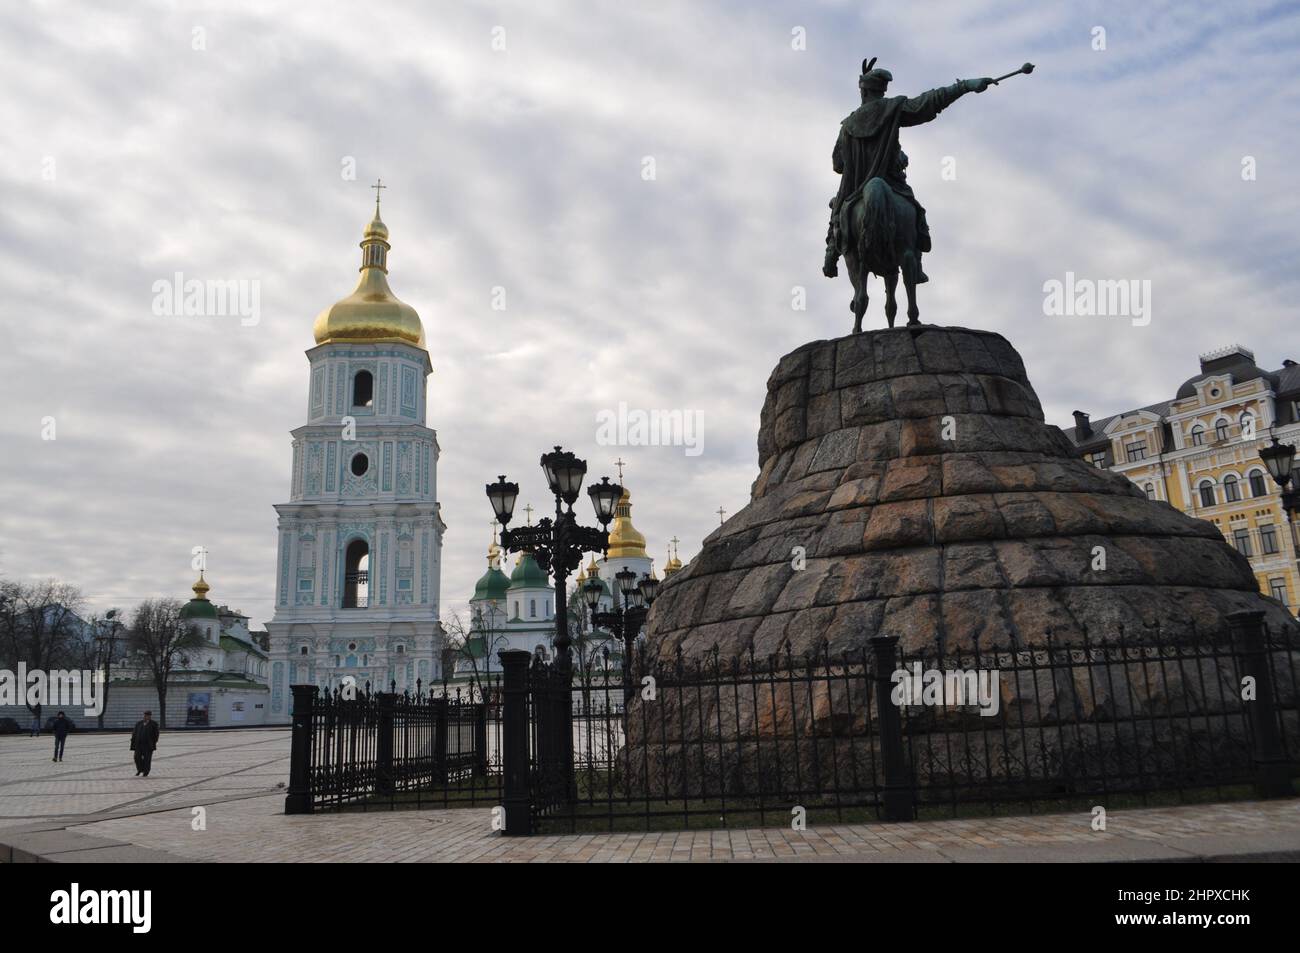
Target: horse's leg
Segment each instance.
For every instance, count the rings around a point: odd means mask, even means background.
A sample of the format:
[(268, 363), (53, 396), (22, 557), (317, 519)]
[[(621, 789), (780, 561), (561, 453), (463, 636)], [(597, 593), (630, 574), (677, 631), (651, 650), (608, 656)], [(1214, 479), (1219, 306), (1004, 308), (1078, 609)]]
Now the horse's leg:
[(896, 290), (898, 279), (898, 273), (895, 269), (884, 277), (886, 294), (885, 313), (889, 327), (893, 329), (897, 312)]
[(919, 309), (917, 304), (916, 277), (915, 269), (904, 272), (904, 282), (909, 304), (908, 303), (908, 326), (919, 324)]
[(862, 320), (868, 304), (868, 298), (866, 286), (867, 274), (859, 272), (857, 256), (845, 253), (845, 262), (854, 290), (854, 296), (850, 303), (850, 307), (854, 315), (854, 323), (853, 334), (862, 333)]

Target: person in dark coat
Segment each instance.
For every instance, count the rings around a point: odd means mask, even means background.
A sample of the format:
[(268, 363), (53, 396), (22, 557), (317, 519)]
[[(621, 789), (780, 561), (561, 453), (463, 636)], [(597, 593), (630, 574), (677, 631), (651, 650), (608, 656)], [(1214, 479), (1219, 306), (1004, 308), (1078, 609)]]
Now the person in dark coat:
[(65, 741), (70, 729), (70, 724), (63, 711), (58, 711), (52, 727), (55, 742), (53, 762), (59, 762), (63, 760)]
[(35, 737), (39, 736), (41, 729), (41, 720), (42, 706), (38, 702), (34, 707), (34, 717), (30, 737)]
[(159, 730), (157, 723), (152, 720), (151, 711), (145, 710), (142, 719), (135, 724), (131, 737), (131, 750), (135, 753), (134, 758), (137, 769), (137, 777), (141, 776), (148, 777), (151, 767), (152, 754), (158, 744)]

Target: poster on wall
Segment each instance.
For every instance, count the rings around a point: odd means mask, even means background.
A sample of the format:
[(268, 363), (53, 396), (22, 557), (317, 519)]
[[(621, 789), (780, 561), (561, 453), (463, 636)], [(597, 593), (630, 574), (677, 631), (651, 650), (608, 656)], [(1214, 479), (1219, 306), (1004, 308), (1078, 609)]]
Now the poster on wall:
[(245, 714), (246, 704), (244, 700), (232, 700), (231, 705), (231, 722), (241, 722), (245, 720)]
[(205, 727), (209, 725), (209, 711), (211, 694), (207, 692), (193, 692), (188, 694), (187, 708), (186, 727)]

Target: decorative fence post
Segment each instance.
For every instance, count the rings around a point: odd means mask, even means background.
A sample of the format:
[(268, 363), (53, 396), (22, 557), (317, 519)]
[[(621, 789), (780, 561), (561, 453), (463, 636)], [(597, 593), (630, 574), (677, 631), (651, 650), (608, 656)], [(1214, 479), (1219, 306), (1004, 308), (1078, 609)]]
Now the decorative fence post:
[(310, 764), (312, 745), (314, 699), (317, 691), (314, 685), (291, 685), (293, 710), (291, 733), (291, 758), (289, 783), (284, 812), (288, 814), (312, 813), (313, 808), (312, 794), (310, 784)]
[(505, 819), (505, 834), (509, 836), (525, 836), (531, 834), (531, 819), (529, 754), (530, 750), (529, 727), (528, 669), (531, 656), (529, 652), (502, 650), (498, 654), (503, 670), (502, 748)]
[(1260, 798), (1291, 797), (1293, 793), (1288, 764), (1279, 729), (1272, 676), (1264, 635), (1262, 611), (1240, 611), (1229, 614), (1228, 619), (1233, 646), (1242, 660), (1242, 674), (1254, 680), (1255, 696), (1254, 701), (1244, 701), (1250, 722), (1252, 738), (1252, 759), (1255, 771), (1255, 785)]
[[(433, 776), (436, 784), (446, 784), (448, 776), (448, 763), (447, 759), (448, 741), (448, 699), (444, 697), (430, 699), (431, 712), (433, 720)], [(459, 720), (458, 722), (457, 752), (459, 753)]]
[(474, 758), (472, 766), (472, 776), (478, 778), (485, 778), (487, 774), (488, 757), (487, 746), (487, 711), (488, 705), (486, 700), (473, 705), (474, 719)]
[(378, 709), (378, 716), (376, 746), (376, 792), (380, 794), (392, 794), (394, 789), (393, 746), (393, 732), (395, 693), (382, 692), (377, 695)]
[(892, 676), (897, 667), (897, 636), (873, 636), (871, 640), (874, 655), (877, 726), (880, 735), (885, 778), (883, 797), (885, 819), (889, 821), (912, 821), (915, 816), (915, 795), (903, 743), (901, 714), (892, 700)]

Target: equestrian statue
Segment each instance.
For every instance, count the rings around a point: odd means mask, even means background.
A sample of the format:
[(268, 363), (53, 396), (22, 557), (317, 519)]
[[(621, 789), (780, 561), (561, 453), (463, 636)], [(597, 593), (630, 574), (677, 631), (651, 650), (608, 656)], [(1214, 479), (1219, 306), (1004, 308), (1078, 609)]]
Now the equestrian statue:
[(931, 251), (931, 239), (925, 211), (906, 182), (908, 160), (899, 143), (899, 129), (928, 122), (967, 92), (979, 93), (1011, 76), (1034, 71), (1033, 63), (1000, 77), (959, 80), (949, 86), (933, 89), (914, 97), (884, 95), (893, 77), (887, 69), (874, 68), (875, 58), (863, 61), (859, 84), (862, 104), (842, 122), (832, 156), (834, 171), (841, 176), (840, 187), (832, 201), (823, 272), (828, 278), (838, 275), (837, 261), (842, 254), (855, 292), (850, 307), (854, 314), (854, 333), (860, 333), (868, 302), (867, 279), (871, 273), (885, 280), (885, 315), (891, 328), (897, 312), (895, 293), (900, 271), (908, 298), (908, 325), (919, 324), (915, 287), (929, 280), (922, 269), (922, 254)]

